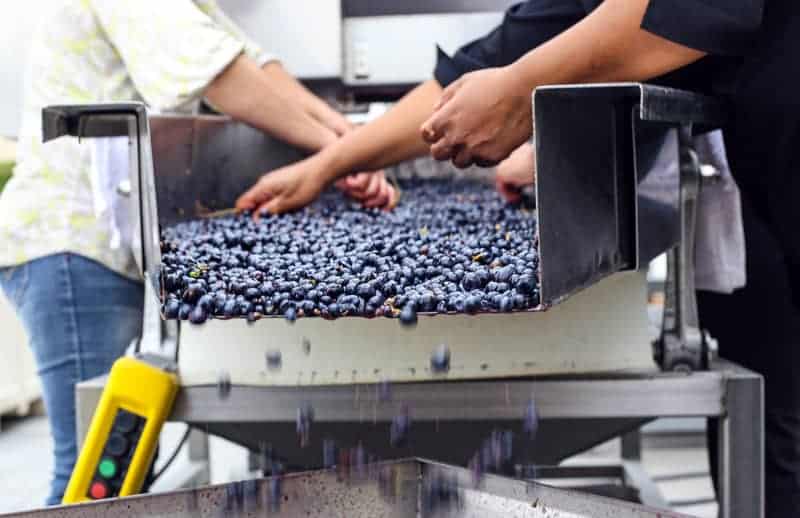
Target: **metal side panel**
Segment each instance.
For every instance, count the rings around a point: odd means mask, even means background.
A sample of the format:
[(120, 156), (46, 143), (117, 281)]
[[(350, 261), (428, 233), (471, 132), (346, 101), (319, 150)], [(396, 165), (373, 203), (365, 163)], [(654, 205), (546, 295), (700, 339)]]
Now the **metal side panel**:
[(198, 217), (206, 213), (231, 208), (245, 189), (253, 184), (265, 173), (304, 158), (306, 154), (243, 124), (236, 123), (224, 117), (153, 116), (150, 120), (154, 165), (154, 185), (158, 201), (157, 222), (163, 227)]
[(159, 229), (157, 217), (158, 209), (153, 174), (153, 161), (149, 120), (146, 108), (142, 102), (52, 106), (44, 108), (42, 112), (43, 142), (63, 137), (92, 138), (117, 137), (128, 137), (131, 143), (130, 170), (135, 227), (133, 237), (134, 256), (146, 280), (158, 292), (161, 262)]
[(473, 421), (425, 420), (415, 419), (408, 446), (397, 448), (390, 444), (390, 421), (373, 421), (374, 412), (364, 414), (362, 421), (344, 422), (314, 422), (308, 445), (302, 448), (297, 442), (296, 421), (276, 422), (196, 422), (191, 424), (198, 430), (229, 440), (256, 452), (267, 442), (290, 465), (312, 468), (323, 466), (323, 441), (330, 440), (341, 446), (360, 444), (372, 454), (384, 459), (399, 458), (411, 455), (421, 456), (456, 465), (466, 466), (487, 438), (498, 430), (512, 431), (514, 445), (513, 462), (522, 465), (534, 463), (538, 466), (554, 466), (571, 456), (584, 451), (642, 425), (646, 420), (640, 418), (572, 419), (541, 419), (535, 441), (531, 441), (523, 432), (521, 418), (503, 420), (479, 419)]
[[(260, 479), (170, 493), (148, 495), (21, 513), (9, 516), (32, 518), (156, 517), (160, 518), (274, 516), (278, 517), (305, 518), (338, 516), (352, 518), (403, 518), (454, 517), (497, 518), (512, 516), (524, 518), (679, 518), (685, 515), (533, 483), (489, 475), (476, 487), (468, 470), (421, 460), (410, 460), (367, 466), (366, 476), (343, 476), (334, 470), (294, 474), (280, 478), (279, 491), (275, 491), (275, 479)], [(441, 505), (442, 499), (427, 499), (432, 480), (446, 480), (454, 484), (451, 505)]]
[(724, 122), (725, 108), (720, 102), (697, 94), (635, 83), (551, 86), (538, 88), (533, 95), (537, 181), (536, 188), (540, 252), (542, 301), (545, 306), (554, 304), (616, 272), (641, 268), (649, 259), (679, 243), (679, 183), (672, 179), (656, 178), (651, 175), (665, 170), (663, 163), (678, 162), (677, 129), (697, 124), (718, 125)]
[[(414, 329), (403, 328), (397, 320), (352, 318), (329, 321), (321, 319), (301, 319), (292, 325), (281, 319), (266, 319), (250, 324), (242, 320), (212, 320), (201, 326), (181, 325), (179, 371), (183, 386), (215, 384), (220, 373), (227, 372), (234, 384), (270, 386), (362, 384), (389, 381), (453, 380), (587, 372), (604, 372), (654, 368), (649, 342), (650, 335), (645, 307), (645, 280), (642, 274), (632, 272), (610, 278), (546, 312), (506, 314), (422, 316)], [(431, 372), (431, 353), (441, 344), (447, 345), (452, 355), (448, 373)], [(267, 352), (281, 352), (280, 368), (268, 368)]]

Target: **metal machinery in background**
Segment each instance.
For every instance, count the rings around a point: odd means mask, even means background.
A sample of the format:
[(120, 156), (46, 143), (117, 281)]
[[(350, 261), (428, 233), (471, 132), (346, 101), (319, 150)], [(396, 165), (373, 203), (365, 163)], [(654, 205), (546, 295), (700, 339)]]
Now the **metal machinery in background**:
[[(369, 328), (387, 321), (301, 319), (293, 328), (280, 320), (266, 319), (249, 328), (239, 321), (213, 322), (198, 328), (161, 320), (159, 312), (159, 227), (230, 205), (235, 196), (260, 173), (299, 158), (301, 154), (250, 129), (222, 119), (149, 119), (141, 104), (57, 107), (45, 110), (46, 139), (66, 135), (89, 137), (131, 135), (136, 204), (141, 219), (141, 259), (147, 282), (146, 323), (139, 351), (177, 359), (183, 383), (170, 418), (227, 438), (256, 451), (267, 441), (291, 466), (319, 466), (321, 439), (357, 440), (377, 456), (418, 455), (463, 465), (492, 429), (510, 429), (519, 437), (526, 402), (535, 399), (542, 423), (535, 441), (517, 449), (519, 461), (550, 465), (658, 417), (710, 416), (719, 418), (721, 517), (760, 517), (763, 507), (762, 380), (757, 375), (724, 362), (709, 360), (696, 327), (690, 281), (693, 199), (699, 185), (699, 169), (686, 137), (693, 123), (719, 123), (725, 113), (715, 101), (695, 95), (639, 84), (545, 87), (534, 93), (537, 160), (536, 208), (539, 222), (540, 281), (544, 312), (513, 314), (516, 330), (498, 315), (421, 317), (418, 329), (403, 333), (406, 348), (418, 354), (403, 360), (423, 364), (415, 376), (394, 376), (408, 366), (393, 371), (391, 347), (370, 338)], [(671, 276), (672, 299), (655, 355), (663, 369), (610, 367), (633, 348), (641, 352), (651, 348), (645, 336), (625, 337), (627, 322), (620, 320), (598, 327), (590, 314), (611, 315), (594, 303), (636, 312), (627, 295), (639, 293), (630, 273), (664, 250), (672, 250), (679, 275)], [(424, 369), (430, 350), (425, 340), (439, 340), (449, 328), (470, 325), (495, 356), (521, 359), (546, 354), (557, 355), (566, 362), (543, 372), (533, 361), (515, 369), (499, 360), (484, 373), (454, 369), (441, 376)], [(373, 371), (329, 378), (310, 375), (321, 364), (301, 337), (315, 325), (326, 325), (328, 340), (335, 343), (341, 330), (356, 348), (373, 347)], [(213, 378), (198, 374), (182, 358), (207, 345), (216, 347), (215, 363), (253, 351), (261, 363), (229, 364), (234, 387), (226, 398), (220, 399)], [(618, 467), (572, 471), (572, 476), (615, 473), (637, 489), (641, 501), (665, 506), (635, 460)], [(389, 450), (387, 430), (400, 402), (413, 409), (413, 451)], [(668, 184), (647, 174), (654, 151), (666, 149), (680, 155), (682, 175)], [(79, 433), (83, 433), (105, 382), (101, 378), (78, 386)], [(310, 403), (316, 410), (311, 447), (299, 448), (294, 437), (297, 408)], [(270, 375), (263, 362), (265, 347), (285, 350), (284, 363), (297, 379)], [(379, 368), (392, 383), (392, 404), (380, 405), (376, 391)], [(539, 331), (546, 335), (548, 328), (561, 329), (565, 348), (541, 349)], [(610, 357), (607, 367), (577, 368), (593, 348)], [(453, 356), (473, 365), (479, 351), (450, 343)], [(342, 365), (356, 361), (341, 346), (336, 349)], [(616, 290), (625, 297), (602, 299)], [(314, 351), (325, 349), (324, 340), (314, 344)], [(570, 328), (583, 330), (586, 334), (570, 335)], [(186, 496), (178, 494), (169, 497), (173, 503)], [(549, 470), (547, 477), (564, 475)], [(614, 348), (613, 340), (627, 343)]]

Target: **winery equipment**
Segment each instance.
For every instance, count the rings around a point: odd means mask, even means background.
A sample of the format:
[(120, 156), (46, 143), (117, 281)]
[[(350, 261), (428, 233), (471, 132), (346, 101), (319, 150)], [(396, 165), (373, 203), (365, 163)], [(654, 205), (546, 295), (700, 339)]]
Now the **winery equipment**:
[[(422, 318), (417, 330), (403, 333), (396, 323), (349, 318), (331, 322), (309, 319), (290, 327), (280, 319), (265, 319), (249, 327), (240, 321), (218, 321), (195, 328), (159, 319), (159, 226), (231, 206), (233, 198), (260, 173), (300, 158), (300, 154), (247, 128), (218, 119), (149, 118), (140, 104), (48, 108), (45, 112), (45, 137), (131, 135), (135, 193), (141, 224), (141, 261), (148, 288), (145, 329), (138, 350), (177, 358), (183, 386), (172, 416), (252, 447), (266, 438), (284, 442), (285, 454), (300, 462), (313, 462), (309, 453), (291, 444), (296, 410), (311, 400), (317, 413), (315, 429), (351, 434), (369, 422), (383, 438), (393, 409), (380, 406), (367, 396), (381, 380), (395, 383), (394, 397), (413, 408), (420, 450), (433, 449), (438, 459), (463, 462), (480, 435), (518, 421), (528, 400), (535, 397), (545, 419), (555, 419), (554, 427), (537, 443), (539, 454), (551, 463), (661, 415), (719, 416), (725, 451), (721, 502), (724, 516), (757, 516), (761, 507), (761, 380), (728, 364), (710, 364), (696, 325), (690, 269), (693, 198), (701, 178), (687, 138), (691, 124), (722, 122), (722, 106), (701, 96), (638, 84), (542, 87), (534, 95), (537, 159), (537, 205), (542, 306), (537, 312), (508, 315), (444, 316)], [(712, 367), (711, 373), (660, 374), (652, 367), (644, 308), (644, 287), (635, 270), (664, 250), (674, 250), (669, 315), (655, 353), (666, 371)], [(664, 186), (648, 175), (648, 158), (665, 145), (681, 156), (681, 183)], [(444, 374), (430, 372), (430, 354), (436, 345), (447, 341), (454, 367)], [(234, 387), (226, 400), (213, 397), (219, 368), (228, 371)], [(279, 373), (269, 371), (264, 353), (277, 347), (284, 355)], [(592, 425), (580, 430), (557, 418), (585, 420)], [(563, 379), (532, 381), (524, 377), (543, 374), (558, 375)]]
[[(23, 514), (26, 518), (90, 518), (104, 516), (170, 518), (218, 516), (233, 518), (249, 516), (302, 517), (318, 517), (345, 516), (351, 518), (460, 517), (488, 518), (514, 516), (522, 518), (567, 518), (600, 517), (631, 518), (679, 518), (683, 515), (566, 490), (557, 489), (527, 481), (488, 476), (476, 487), (468, 470), (419, 459), (410, 459), (371, 466), (374, 476), (360, 477), (343, 477), (335, 470), (299, 473), (283, 477), (244, 481), (225, 485), (72, 506), (52, 508)], [(437, 498), (441, 492), (436, 484), (441, 480), (449, 481), (447, 500), (434, 499), (431, 489), (437, 489)]]
[(149, 363), (133, 358), (123, 358), (114, 363), (103, 397), (98, 403), (94, 418), (86, 440), (86, 447), (82, 449), (63, 499), (63, 503), (75, 503), (138, 494), (143, 487), (157, 447), (160, 432), (171, 409), (178, 387), (178, 380), (170, 365), (162, 364), (156, 358)]

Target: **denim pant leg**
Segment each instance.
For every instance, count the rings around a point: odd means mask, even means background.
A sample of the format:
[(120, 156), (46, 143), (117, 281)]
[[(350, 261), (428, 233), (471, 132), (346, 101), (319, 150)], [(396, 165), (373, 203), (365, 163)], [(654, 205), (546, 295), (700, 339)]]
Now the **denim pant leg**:
[(59, 254), (34, 261), (0, 272), (0, 283), (14, 305), (26, 328), (36, 360), (54, 443), (54, 473), (47, 505), (60, 504), (77, 457), (75, 406), (75, 383), (107, 373), (114, 361), (122, 355), (131, 340), (141, 334), (143, 294), (142, 285), (122, 277), (95, 262), (73, 254)]

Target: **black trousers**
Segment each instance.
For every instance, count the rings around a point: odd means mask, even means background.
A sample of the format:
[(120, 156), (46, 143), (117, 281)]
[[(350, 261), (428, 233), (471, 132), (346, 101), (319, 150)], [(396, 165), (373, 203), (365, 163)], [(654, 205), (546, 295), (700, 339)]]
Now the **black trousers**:
[[(748, 198), (743, 195), (743, 210), (747, 255), (747, 286), (730, 295), (698, 292), (700, 322), (719, 342), (720, 356), (761, 374), (765, 380), (765, 475), (767, 518), (800, 516), (800, 309), (793, 305), (786, 263), (778, 242), (752, 208)], [(712, 475), (717, 467), (717, 438), (715, 422), (709, 422), (709, 446)]]

